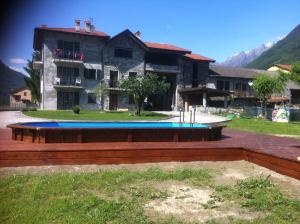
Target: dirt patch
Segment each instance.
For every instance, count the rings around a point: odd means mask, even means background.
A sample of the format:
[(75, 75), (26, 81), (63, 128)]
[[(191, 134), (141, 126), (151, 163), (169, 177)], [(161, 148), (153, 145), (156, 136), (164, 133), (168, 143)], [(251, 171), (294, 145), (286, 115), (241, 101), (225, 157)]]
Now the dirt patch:
[(95, 172), (103, 170), (110, 170), (112, 171), (122, 169), (126, 169), (134, 171), (142, 171), (154, 167), (158, 167), (164, 170), (172, 170), (180, 168), (203, 169), (207, 169), (213, 171), (214, 175), (214, 179), (213, 180), (214, 184), (225, 184), (234, 185), (239, 180), (249, 177), (269, 176), (270, 174), (272, 180), (281, 187), (282, 191), (300, 200), (300, 181), (290, 177), (280, 174), (260, 166), (244, 161), (232, 161), (228, 162), (220, 161), (218, 162), (202, 161), (200, 162), (175, 162), (157, 163), (135, 164), (109, 165), (68, 165), (46, 166), (36, 166), (18, 167), (0, 168), (0, 176), (3, 176), (17, 174), (24, 174), (45, 175), (59, 172), (80, 173)]
[(215, 201), (213, 195), (213, 191), (209, 189), (197, 188), (185, 185), (174, 185), (174, 184), (169, 187), (168, 191), (170, 196), (165, 199), (157, 199), (149, 202), (144, 206), (145, 214), (152, 219), (156, 219), (160, 217), (172, 216), (178, 219), (182, 219), (186, 221), (194, 221), (205, 222), (212, 219), (227, 219), (228, 222), (230, 218), (253, 219), (263, 215), (262, 213), (254, 212), (250, 212), (244, 209), (238, 207), (233, 201), (229, 201), (225, 202)]

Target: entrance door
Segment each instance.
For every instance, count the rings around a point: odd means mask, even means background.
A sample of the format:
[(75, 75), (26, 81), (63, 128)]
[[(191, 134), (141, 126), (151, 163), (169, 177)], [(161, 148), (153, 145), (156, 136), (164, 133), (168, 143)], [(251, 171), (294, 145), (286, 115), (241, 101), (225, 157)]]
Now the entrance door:
[(79, 105), (79, 93), (77, 92), (61, 92), (61, 91), (57, 93), (57, 109), (62, 110), (69, 110), (73, 108), (75, 104), (76, 105)]
[(109, 97), (109, 110), (117, 110), (118, 104), (118, 98), (117, 94), (110, 94)]

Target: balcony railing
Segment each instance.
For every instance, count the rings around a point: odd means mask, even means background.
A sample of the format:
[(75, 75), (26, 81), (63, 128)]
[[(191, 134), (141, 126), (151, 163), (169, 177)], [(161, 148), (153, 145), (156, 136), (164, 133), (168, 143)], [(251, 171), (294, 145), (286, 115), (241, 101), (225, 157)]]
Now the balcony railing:
[(179, 66), (177, 65), (161, 65), (149, 63), (146, 63), (146, 70), (151, 71), (164, 72), (175, 73), (179, 73), (180, 71)]
[(81, 81), (81, 77), (71, 76), (59, 76), (55, 78), (54, 83), (55, 86), (68, 86), (81, 87), (82, 85)]
[(57, 59), (67, 60), (78, 61), (82, 61), (84, 60), (84, 56), (83, 53), (79, 52), (70, 51), (59, 49), (58, 48), (54, 50), (54, 58)]
[(238, 90), (234, 91), (234, 96), (237, 97), (254, 97), (255, 96), (255, 92), (253, 91), (236, 91)]

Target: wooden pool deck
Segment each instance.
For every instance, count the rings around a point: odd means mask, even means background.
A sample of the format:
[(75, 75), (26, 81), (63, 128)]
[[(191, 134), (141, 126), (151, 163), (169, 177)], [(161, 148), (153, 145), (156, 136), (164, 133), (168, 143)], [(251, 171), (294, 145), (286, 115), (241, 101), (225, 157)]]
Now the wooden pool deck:
[(102, 143), (62, 143), (40, 144), (24, 142), (12, 140), (11, 129), (0, 129), (0, 167), (43, 165), (74, 164), (110, 164), (133, 163), (163, 162), (172, 161), (226, 161), (245, 160), (266, 167), (279, 173), (293, 177), (300, 180), (300, 162), (296, 160), (300, 155), (300, 140), (246, 132), (236, 131), (225, 128), (223, 131), (223, 139), (219, 141), (203, 142), (116, 142), (112, 143), (108, 142)]

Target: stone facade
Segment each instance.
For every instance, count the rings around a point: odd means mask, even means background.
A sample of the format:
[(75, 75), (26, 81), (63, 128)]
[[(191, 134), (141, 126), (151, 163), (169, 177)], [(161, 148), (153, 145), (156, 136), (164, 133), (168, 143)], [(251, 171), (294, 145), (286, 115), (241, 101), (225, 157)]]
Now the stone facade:
[[(181, 94), (177, 91), (181, 88), (192, 87), (192, 82), (193, 64), (197, 63), (198, 69), (197, 77), (199, 84), (205, 80), (208, 75), (208, 66), (209, 62), (203, 62), (184, 59), (184, 53), (172, 52), (166, 52), (176, 58), (175, 65), (154, 64), (145, 62), (146, 55), (149, 50), (144, 45), (142, 41), (138, 42), (130, 31), (123, 32), (110, 39), (103, 39), (93, 36), (68, 33), (47, 31), (44, 36), (41, 49), (42, 57), (41, 61), (42, 66), (40, 70), (41, 74), (41, 86), (42, 98), (41, 109), (50, 110), (54, 110), (58, 109), (58, 92), (71, 92), (73, 95), (72, 101), (76, 96), (77, 92), (79, 96), (79, 106), (83, 109), (93, 109), (91, 110), (102, 109), (107, 110), (111, 109), (112, 95), (115, 97), (115, 109), (121, 110), (132, 109), (136, 106), (129, 103), (129, 97), (123, 92), (115, 88), (110, 88), (109, 93), (95, 100), (98, 103), (89, 103), (89, 93), (93, 93), (95, 88), (101, 81), (110, 84), (111, 72), (114, 71), (118, 73), (117, 81), (128, 78), (130, 72), (135, 72), (138, 76), (142, 76), (147, 72), (153, 72), (159, 74), (157, 75), (172, 77), (173, 88), (168, 99), (172, 99), (171, 109), (176, 110), (183, 107), (183, 100)], [(80, 43), (80, 51), (84, 56), (84, 61), (72, 60), (60, 60), (56, 59), (55, 51), (58, 47), (58, 40)], [(60, 86), (55, 83), (58, 76), (58, 66), (73, 68), (78, 68), (81, 82), (78, 86)], [(130, 49), (132, 53), (131, 57), (116, 57), (115, 52), (115, 48)], [(84, 73), (85, 68), (90, 69), (96, 69), (96, 79), (86, 79)]]

